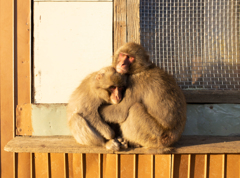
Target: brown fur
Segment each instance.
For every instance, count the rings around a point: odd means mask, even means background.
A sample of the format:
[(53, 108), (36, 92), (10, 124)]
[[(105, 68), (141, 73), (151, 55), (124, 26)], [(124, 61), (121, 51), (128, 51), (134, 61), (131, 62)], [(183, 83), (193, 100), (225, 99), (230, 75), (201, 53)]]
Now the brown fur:
[[(110, 88), (113, 86), (117, 87), (121, 87), (126, 85), (126, 77), (116, 72), (116, 70), (112, 67), (106, 67), (97, 72), (95, 72), (87, 76), (73, 93), (70, 98), (67, 109), (68, 121), (69, 126), (72, 133), (77, 142), (81, 144), (86, 145), (104, 146), (108, 149), (117, 150), (119, 149), (119, 145), (116, 141), (112, 140), (116, 134), (114, 132), (106, 122), (102, 120), (98, 112), (98, 108), (105, 103), (118, 103), (122, 98), (121, 93), (117, 93), (114, 95), (118, 95), (119, 98), (116, 99), (111, 92)], [(106, 140), (111, 140), (109, 141), (106, 144)], [(109, 121), (114, 122), (113, 119)]]
[(107, 120), (111, 118), (114, 120), (118, 120), (127, 119), (122, 123), (120, 125), (123, 137), (124, 138), (133, 143), (146, 147), (157, 147), (161, 148), (168, 147), (177, 141), (178, 141), (184, 129), (186, 118), (186, 102), (183, 94), (181, 90), (177, 85), (173, 77), (162, 70), (150, 61), (148, 55), (143, 47), (135, 43), (127, 43), (117, 50), (114, 56), (113, 66), (117, 68), (120, 62), (119, 53), (124, 53), (135, 59), (130, 65), (127, 74), (129, 74), (127, 88), (124, 97), (120, 104), (101, 107), (100, 111), (103, 118)]

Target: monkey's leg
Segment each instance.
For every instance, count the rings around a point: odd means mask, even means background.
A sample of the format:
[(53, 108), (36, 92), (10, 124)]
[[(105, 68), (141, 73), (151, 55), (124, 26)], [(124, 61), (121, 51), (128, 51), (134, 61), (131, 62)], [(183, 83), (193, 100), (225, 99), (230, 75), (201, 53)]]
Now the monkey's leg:
[(127, 118), (121, 125), (121, 129), (123, 137), (132, 143), (139, 144), (144, 147), (162, 147), (162, 144), (160, 143), (161, 133), (162, 135), (162, 130), (160, 126), (155, 119), (150, 116), (143, 105), (139, 103), (136, 103), (130, 108), (128, 117)]
[(103, 146), (105, 145), (105, 141), (103, 137), (90, 125), (86, 122), (86, 120), (76, 113), (75, 115), (74, 113), (68, 123), (71, 131), (74, 137), (79, 144), (86, 145), (90, 145)]
[(114, 138), (115, 137), (115, 133), (108, 124), (104, 121), (102, 119), (97, 111), (95, 111), (97, 112), (86, 118), (86, 119), (92, 126), (94, 128), (106, 139), (109, 140)]

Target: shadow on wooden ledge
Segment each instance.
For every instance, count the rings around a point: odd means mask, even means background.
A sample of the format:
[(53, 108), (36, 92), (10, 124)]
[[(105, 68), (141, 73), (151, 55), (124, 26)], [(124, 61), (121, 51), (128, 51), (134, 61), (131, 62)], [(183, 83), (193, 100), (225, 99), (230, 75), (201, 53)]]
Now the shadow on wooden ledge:
[[(105, 154), (109, 153), (126, 154), (162, 154), (162, 149), (155, 149), (137, 148), (130, 148), (122, 150), (115, 152), (108, 150), (102, 147), (98, 147), (84, 146), (77, 144), (72, 136), (18, 136), (8, 142), (4, 149), (5, 151), (12, 152), (30, 152), (53, 153), (100, 153)], [(179, 142), (174, 145), (175, 149), (167, 153), (180, 154), (188, 154), (221, 153), (240, 153), (240, 136), (182, 136)]]

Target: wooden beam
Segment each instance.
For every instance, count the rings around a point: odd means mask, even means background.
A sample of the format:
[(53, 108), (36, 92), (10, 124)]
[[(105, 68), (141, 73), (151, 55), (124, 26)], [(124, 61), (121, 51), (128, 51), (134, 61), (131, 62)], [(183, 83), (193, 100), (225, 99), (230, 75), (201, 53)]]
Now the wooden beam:
[(121, 46), (125, 43), (127, 42), (127, 18), (126, 5), (126, 0), (115, 0), (114, 3), (114, 24), (113, 22), (114, 28), (113, 26), (114, 32), (113, 43), (114, 47), (114, 51), (115, 51)]
[(30, 104), (24, 104), (22, 105), (18, 105), (16, 109), (16, 135), (32, 135), (33, 130), (32, 125), (32, 105)]
[(138, 0), (115, 0), (114, 3), (114, 28), (113, 26), (114, 32), (114, 40), (113, 38), (114, 44), (114, 51), (115, 51), (126, 42), (135, 42), (140, 44), (140, 1)]
[(187, 103), (201, 103), (205, 104), (210, 103), (218, 104), (223, 103), (228, 104), (226, 103), (236, 104), (240, 103), (240, 91), (222, 91), (204, 90), (183, 90)]
[[(100, 153), (104, 154), (106, 153), (129, 154), (162, 154), (162, 150), (158, 148), (157, 149), (135, 148), (130, 148), (122, 150), (115, 152), (107, 150), (103, 147), (85, 146), (80, 145), (76, 143), (76, 142), (72, 136), (58, 136), (40, 137), (34, 136), (36, 137), (30, 137), (24, 136), (26, 137), (16, 137), (7, 144), (4, 149), (10, 152), (34, 152), (39, 153), (37, 152), (46, 153)], [(223, 136), (225, 137), (217, 136), (182, 136), (179, 142), (174, 145), (174, 149), (167, 153), (182, 154), (197, 154), (202, 153), (200, 154), (207, 153), (209, 154), (214, 153), (240, 153), (240, 136), (229, 137)]]
[(140, 0), (127, 0), (127, 42), (134, 42), (140, 44)]
[[(17, 0), (15, 6), (16, 6), (15, 11), (15, 35), (14, 39), (15, 49), (15, 73), (16, 81), (15, 79), (16, 89), (16, 105), (24, 105), (29, 107), (29, 112), (31, 107), (29, 104), (31, 103), (31, 20), (32, 16), (31, 11), (31, 0)], [(18, 158), (16, 163), (17, 169), (16, 173), (17, 177), (21, 177), (30, 178), (31, 176), (31, 164), (32, 162), (30, 153), (18, 153), (16, 158)], [(31, 112), (25, 113), (25, 117), (21, 121), (25, 120), (24, 124), (19, 126), (19, 120), (16, 119), (16, 127), (24, 128), (24, 129), (16, 131), (16, 134), (26, 134), (28, 135), (32, 133), (31, 119)], [(15, 115), (18, 115), (18, 110), (23, 108), (18, 108)], [(23, 133), (20, 131), (28, 131), (27, 133)]]
[(0, 89), (0, 96), (1, 102), (0, 107), (1, 105), (0, 112), (1, 139), (1, 177), (15, 177), (15, 153), (9, 153), (4, 151), (4, 147), (7, 143), (9, 141), (14, 137), (14, 55), (13, 57), (14, 51), (14, 1), (12, 0), (8, 1), (0, 0), (0, 65), (0, 84), (1, 82)]

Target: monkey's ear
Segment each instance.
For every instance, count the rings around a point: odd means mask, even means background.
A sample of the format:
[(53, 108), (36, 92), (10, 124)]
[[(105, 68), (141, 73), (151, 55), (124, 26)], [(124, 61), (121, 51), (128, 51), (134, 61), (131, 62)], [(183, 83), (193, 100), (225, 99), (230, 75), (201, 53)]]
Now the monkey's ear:
[(97, 74), (95, 78), (97, 80), (98, 80), (102, 79), (104, 75), (107, 71), (105, 68), (103, 69), (101, 69)]
[(103, 78), (104, 73), (98, 73), (95, 77), (96, 80), (99, 80)]

